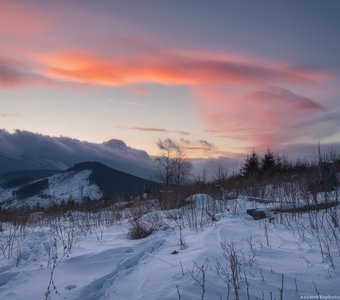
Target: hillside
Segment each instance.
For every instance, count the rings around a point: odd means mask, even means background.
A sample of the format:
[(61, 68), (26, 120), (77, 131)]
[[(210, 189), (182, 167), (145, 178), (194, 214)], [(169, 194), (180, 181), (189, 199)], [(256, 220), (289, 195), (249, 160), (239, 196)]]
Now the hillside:
[(14, 171), (6, 173), (0, 175), (0, 187), (7, 188), (13, 188), (21, 186), (32, 181), (42, 179), (56, 174), (60, 172), (61, 171), (55, 170), (51, 170), (40, 169), (36, 170), (26, 170)]
[(92, 170), (91, 174), (89, 177), (89, 185), (94, 184), (98, 186), (102, 192), (103, 197), (109, 197), (113, 195), (124, 194), (134, 194), (139, 193), (139, 194), (157, 187), (157, 183), (117, 170), (108, 167), (100, 163), (96, 162), (85, 162), (74, 165), (75, 166), (65, 171), (66, 172), (79, 172), (87, 170)]
[[(11, 208), (27, 206), (32, 207), (38, 205), (44, 207), (69, 201), (70, 200), (79, 203), (85, 200), (98, 200), (104, 198), (120, 195), (135, 195), (157, 188), (158, 184), (154, 182), (110, 168), (98, 162), (82, 162), (64, 171), (56, 173), (53, 171), (33, 171), (13, 172), (2, 176), (3, 179), (0, 185), (0, 205), (4, 208)], [(52, 176), (43, 177), (43, 175), (51, 175)]]

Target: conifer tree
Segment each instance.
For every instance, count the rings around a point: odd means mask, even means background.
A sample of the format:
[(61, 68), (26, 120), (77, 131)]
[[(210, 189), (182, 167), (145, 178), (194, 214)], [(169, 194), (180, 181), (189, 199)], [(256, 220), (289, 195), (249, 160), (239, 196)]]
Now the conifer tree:
[(268, 148), (266, 153), (264, 155), (261, 160), (261, 171), (262, 175), (271, 175), (275, 172), (276, 166), (275, 157), (273, 152), (271, 152), (269, 148)]
[(253, 152), (249, 155), (246, 158), (241, 170), (242, 175), (246, 177), (258, 176), (260, 172), (260, 167), (259, 158), (257, 154), (253, 149)]

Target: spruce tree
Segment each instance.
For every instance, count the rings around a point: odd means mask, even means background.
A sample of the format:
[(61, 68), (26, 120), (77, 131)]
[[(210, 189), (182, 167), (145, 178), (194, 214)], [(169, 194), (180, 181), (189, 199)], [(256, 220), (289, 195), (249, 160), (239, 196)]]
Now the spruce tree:
[(253, 149), (253, 152), (249, 155), (246, 158), (241, 170), (242, 175), (246, 177), (251, 177), (255, 176), (257, 177), (259, 175), (260, 171), (259, 157), (258, 156)]
[(276, 168), (275, 157), (273, 153), (273, 151), (272, 153), (268, 147), (267, 152), (266, 152), (261, 160), (261, 173), (264, 175), (272, 175), (275, 171)]

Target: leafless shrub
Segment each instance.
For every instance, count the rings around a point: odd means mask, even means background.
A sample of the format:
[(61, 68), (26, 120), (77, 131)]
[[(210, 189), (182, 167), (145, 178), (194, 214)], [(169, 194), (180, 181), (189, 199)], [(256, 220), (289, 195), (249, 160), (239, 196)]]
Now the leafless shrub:
[(251, 235), (247, 240), (247, 242), (249, 246), (250, 250), (250, 254), (248, 258), (248, 265), (251, 267), (255, 264), (256, 260), (256, 253), (254, 247), (255, 243), (253, 241)]
[(247, 299), (250, 300), (249, 289), (249, 284), (246, 273), (244, 270), (244, 276), (246, 284)]
[(146, 237), (150, 235), (155, 230), (151, 226), (139, 218), (137, 219), (132, 218), (129, 222), (128, 235), (129, 238), (132, 239), (141, 239)]
[(18, 267), (23, 257), (23, 253), (24, 254), (21, 249), (21, 245), (19, 243), (18, 246), (16, 250), (16, 267)]
[(296, 293), (298, 293), (298, 287), (296, 278), (294, 278), (295, 290)]
[(46, 300), (51, 298), (51, 294), (53, 293), (58, 294), (58, 291), (56, 285), (54, 281), (54, 275), (57, 267), (69, 253), (70, 250), (63, 248), (63, 253), (59, 254), (58, 243), (58, 238), (55, 236), (50, 238), (50, 242), (44, 244), (45, 248), (46, 251), (48, 256), (47, 267), (48, 268), (50, 273), (49, 276), (49, 280), (47, 288), (44, 294)]
[(235, 200), (227, 200), (227, 204), (231, 205), (229, 207), (230, 212), (235, 215), (236, 214), (239, 212), (239, 208), (241, 208), (239, 206), (238, 199), (233, 199)]
[(231, 280), (229, 272), (229, 270), (224, 267), (220, 262), (217, 262), (215, 267), (216, 271), (217, 274), (222, 281), (226, 284), (227, 288), (227, 294), (226, 296), (227, 300), (229, 300), (230, 294), (231, 284)]
[(209, 265), (209, 259), (208, 261), (207, 257), (202, 265), (198, 265), (195, 261), (191, 271), (189, 271), (189, 273), (192, 279), (200, 286), (201, 290), (201, 298), (199, 299), (203, 300), (206, 292), (206, 275)]
[(177, 292), (178, 296), (178, 300), (181, 300), (181, 297), (178, 285), (176, 285)]
[(283, 296), (284, 284), (284, 274), (282, 273), (281, 277), (281, 281), (280, 296), (280, 300), (283, 300)]
[(329, 265), (333, 268), (335, 268), (333, 258), (331, 254), (331, 240), (327, 237), (320, 237), (318, 234), (317, 237), (321, 254), (323, 259), (325, 263), (329, 263)]
[(332, 221), (331, 222), (328, 218), (327, 220), (328, 224), (328, 228), (329, 228), (332, 234), (332, 236), (336, 244), (338, 250), (338, 254), (340, 257), (340, 232), (339, 227), (335, 226), (333, 220), (332, 216), (328, 216), (330, 217)]
[(143, 216), (143, 220), (150, 224), (152, 228), (156, 229), (167, 228), (167, 225), (164, 220), (164, 216), (161, 212), (157, 211), (153, 212), (151, 212)]
[(21, 245), (25, 237), (26, 233), (26, 229), (21, 228), (21, 226), (16, 226), (11, 224), (9, 229), (5, 236), (4, 242), (0, 244), (0, 249), (4, 257), (8, 258), (9, 259), (14, 255), (21, 256), (20, 254), (21, 250), (19, 252), (18, 248), (22, 249), (21, 248)]
[(216, 214), (221, 213), (222, 213), (229, 210), (228, 205), (228, 201), (224, 200), (225, 201), (217, 200), (213, 200), (206, 203), (205, 210), (206, 214), (210, 217), (210, 219), (214, 221), (215, 219)]
[(316, 292), (318, 296), (318, 299), (321, 299), (320, 294), (314, 281), (313, 280), (313, 285)]
[[(223, 257), (225, 261), (225, 264), (224, 271), (221, 271), (221, 268), (219, 268), (220, 272), (217, 273), (220, 274), (224, 274), (224, 278), (227, 278), (227, 281), (230, 282), (233, 287), (234, 291), (235, 299), (239, 300), (239, 290), (240, 284), (239, 286), (240, 274), (240, 264), (234, 242), (229, 243), (225, 242), (221, 242), (221, 246), (223, 251)], [(226, 276), (229, 272), (230, 272), (231, 277), (229, 281), (229, 276), (230, 275)], [(230, 285), (229, 287), (228, 285), (228, 291), (229, 289)]]
[(205, 212), (205, 209), (203, 204), (201, 208), (197, 208), (196, 203), (191, 203), (189, 207), (189, 209), (184, 210), (184, 212), (183, 216), (187, 225), (191, 228), (197, 230), (195, 231), (202, 230), (207, 223), (207, 220)]
[(179, 235), (179, 242), (178, 242), (181, 251), (185, 249), (187, 247), (187, 243), (185, 241), (183, 234), (183, 229), (185, 226), (183, 218), (184, 209), (179, 209), (177, 210), (169, 211), (165, 213), (165, 215), (168, 220), (170, 220), (176, 224), (176, 229), (178, 229)]
[(264, 221), (264, 229), (266, 241), (267, 247), (270, 247), (269, 241), (268, 230), (268, 224), (266, 218)]
[(75, 224), (70, 223), (72, 224), (67, 223), (67, 221), (60, 221), (56, 220), (54, 223), (53, 229), (54, 229), (56, 237), (62, 243), (62, 247), (65, 254), (71, 252), (72, 248), (78, 243), (80, 234), (75, 225)]

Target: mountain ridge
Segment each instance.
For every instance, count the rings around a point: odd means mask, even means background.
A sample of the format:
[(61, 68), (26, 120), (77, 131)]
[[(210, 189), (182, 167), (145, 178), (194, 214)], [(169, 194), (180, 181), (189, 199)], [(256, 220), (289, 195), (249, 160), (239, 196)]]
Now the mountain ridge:
[[(13, 176), (9, 181), (2, 181), (0, 185), (0, 206), (6, 208), (12, 208), (25, 206), (32, 207), (37, 205), (42, 206), (49, 206), (55, 204), (59, 204), (71, 200), (79, 203), (86, 199), (93, 200), (97, 200), (122, 195), (136, 195), (159, 188), (161, 184), (111, 168), (101, 163), (93, 161), (88, 161), (76, 164), (72, 167), (60, 172), (58, 172), (46, 177), (42, 177), (37, 175), (35, 179), (30, 181), (25, 181), (25, 177), (14, 178), (15, 173), (8, 173)], [(25, 173), (16, 172), (20, 175)], [(13, 185), (13, 181), (17, 183)]]

